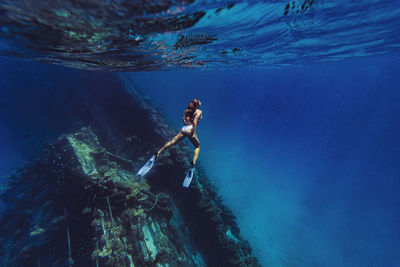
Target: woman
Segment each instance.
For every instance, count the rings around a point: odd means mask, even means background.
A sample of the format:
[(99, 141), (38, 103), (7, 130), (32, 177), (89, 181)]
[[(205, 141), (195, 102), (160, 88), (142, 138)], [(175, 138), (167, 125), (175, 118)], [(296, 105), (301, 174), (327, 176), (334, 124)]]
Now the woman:
[(163, 151), (171, 146), (176, 144), (181, 141), (186, 137), (190, 138), (189, 139), (195, 147), (193, 159), (191, 163), (191, 168), (193, 168), (197, 160), (200, 150), (200, 143), (197, 137), (196, 131), (199, 121), (202, 117), (202, 111), (198, 108), (201, 106), (201, 102), (197, 99), (193, 99), (189, 104), (187, 108), (184, 112), (183, 121), (184, 125), (180, 132), (171, 140), (167, 143), (157, 152), (156, 157), (157, 159)]
[(184, 187), (188, 187), (193, 177), (193, 172), (194, 166), (197, 160), (200, 150), (200, 143), (197, 137), (196, 131), (199, 121), (202, 117), (202, 111), (198, 108), (201, 106), (201, 102), (197, 99), (193, 99), (189, 104), (187, 108), (184, 112), (183, 121), (184, 125), (179, 133), (171, 140), (164, 145), (144, 166), (139, 170), (138, 175), (144, 176), (153, 166), (155, 161), (160, 155), (163, 151), (171, 146), (176, 144), (181, 141), (186, 137), (190, 138), (189, 139), (195, 147), (193, 159), (191, 163), (183, 184)]

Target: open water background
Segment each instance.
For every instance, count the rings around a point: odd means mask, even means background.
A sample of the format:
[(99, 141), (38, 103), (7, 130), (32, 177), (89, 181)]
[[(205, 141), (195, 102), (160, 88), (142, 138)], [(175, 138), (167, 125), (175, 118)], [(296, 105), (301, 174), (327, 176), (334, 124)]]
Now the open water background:
[(217, 185), (229, 207), (233, 208), (244, 236), (249, 240), (257, 255), (265, 266), (398, 266), (400, 262), (397, 250), (400, 244), (400, 217), (398, 211), (400, 204), (400, 165), (397, 161), (400, 157), (400, 105), (400, 79), (399, 54), (350, 60), (335, 63), (294, 66), (277, 70), (240, 68), (220, 71), (139, 73), (129, 74), (169, 116), (172, 121), (179, 125), (182, 111), (191, 98), (198, 97), (202, 102), (203, 118), (197, 132), (201, 143), (200, 160)]

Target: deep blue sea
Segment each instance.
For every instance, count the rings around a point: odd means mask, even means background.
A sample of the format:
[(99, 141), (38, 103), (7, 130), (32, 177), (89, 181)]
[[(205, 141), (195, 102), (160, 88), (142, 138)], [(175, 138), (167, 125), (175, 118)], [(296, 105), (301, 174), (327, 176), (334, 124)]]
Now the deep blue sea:
[[(102, 32), (93, 33), (91, 41), (76, 29), (73, 10), (76, 6), (55, 9), (60, 21), (50, 16), (34, 21), (32, 12), (19, 12), (11, 1), (0, 1), (0, 14), (9, 14), (0, 19), (0, 169), (1, 184), (5, 185), (8, 176), (25, 162), (40, 152), (43, 146), (67, 130), (68, 109), (59, 110), (59, 106), (68, 107), (68, 90), (72, 87), (85, 91), (88, 87), (99, 86), (99, 90), (113, 90), (112, 86), (91, 84), (84, 77), (117, 71), (135, 82), (178, 130), (181, 125), (182, 113), (191, 99), (200, 98), (203, 115), (198, 131), (201, 148), (199, 160), (222, 196), (225, 204), (235, 213), (243, 237), (248, 240), (262, 266), (400, 266), (400, 98), (400, 10), (396, 1), (341, 1), (194, 1), (173, 1), (170, 7), (157, 14), (142, 12), (141, 19), (167, 17), (189, 13), (195, 18), (183, 26), (157, 29), (147, 26), (136, 32), (134, 26), (117, 29), (130, 35), (131, 42), (121, 43), (122, 35), (109, 36)], [(105, 14), (120, 19), (134, 16), (116, 8), (125, 1), (111, 1), (113, 9)], [(50, 37), (64, 25), (69, 34), (55, 40)], [(96, 17), (88, 7), (86, 15), (95, 21)], [(114, 25), (109, 21), (100, 27), (106, 29)], [(40, 7), (45, 9), (47, 1), (41, 1)], [(194, 15), (200, 9), (206, 14)], [(19, 1), (26, 6), (31, 1)], [(303, 2), (310, 7), (302, 9)], [(12, 10), (19, 14), (11, 17)], [(54, 29), (43, 27), (53, 25)], [(94, 25), (92, 31), (99, 31)]]
[(287, 67), (277, 70), (262, 68), (248, 70), (244, 67), (228, 70), (195, 72), (191, 71), (180, 72), (134, 73), (130, 75), (151, 97), (177, 125), (185, 102), (194, 97), (200, 97), (203, 107), (203, 119), (198, 131), (201, 144), (200, 159), (218, 187), (226, 202), (235, 212), (244, 237), (249, 240), (261, 262), (266, 266), (399, 266), (400, 227), (400, 178), (400, 123), (400, 76), (399, 55), (351, 59), (340, 62)]

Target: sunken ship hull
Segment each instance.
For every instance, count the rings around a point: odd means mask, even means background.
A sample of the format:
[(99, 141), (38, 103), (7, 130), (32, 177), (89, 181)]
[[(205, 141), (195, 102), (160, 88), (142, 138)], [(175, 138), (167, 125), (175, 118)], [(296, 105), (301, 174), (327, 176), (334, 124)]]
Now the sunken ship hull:
[(188, 189), (182, 188), (182, 179), (189, 165), (192, 149), (183, 143), (171, 148), (157, 160), (156, 165), (144, 179), (135, 173), (159, 146), (177, 133), (160, 111), (155, 108), (137, 86), (124, 75), (110, 75), (116, 85), (116, 89), (99, 95), (94, 91), (74, 92), (75, 103), (70, 113), (77, 125), (83, 126), (64, 134), (48, 145), (40, 155), (31, 160), (11, 177), (9, 187), (1, 197), (7, 207), (1, 220), (1, 266), (259, 266), (257, 259), (253, 257), (248, 242), (241, 237), (233, 214), (223, 203), (201, 166), (197, 166), (192, 184)]

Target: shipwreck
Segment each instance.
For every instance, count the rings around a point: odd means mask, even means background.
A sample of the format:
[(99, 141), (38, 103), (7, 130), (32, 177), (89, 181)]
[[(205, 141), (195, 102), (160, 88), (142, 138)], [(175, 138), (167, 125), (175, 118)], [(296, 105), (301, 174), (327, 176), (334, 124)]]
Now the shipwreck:
[(111, 76), (116, 86), (112, 91), (101, 94), (90, 90), (72, 93), (75, 101), (69, 113), (75, 123), (70, 130), (46, 146), (43, 151), (11, 176), (8, 188), (1, 196), (6, 208), (1, 220), (0, 240), (2, 256), (0, 260), (1, 266), (202, 266), (260, 266), (247, 241), (240, 236), (240, 230), (230, 209), (225, 206), (201, 165), (196, 167), (194, 180), (188, 189), (182, 187), (182, 179), (191, 158), (192, 148), (183, 143), (169, 149), (160, 159), (145, 179), (135, 174), (154, 150), (177, 132), (160, 111), (154, 107), (137, 86), (123, 74)]

